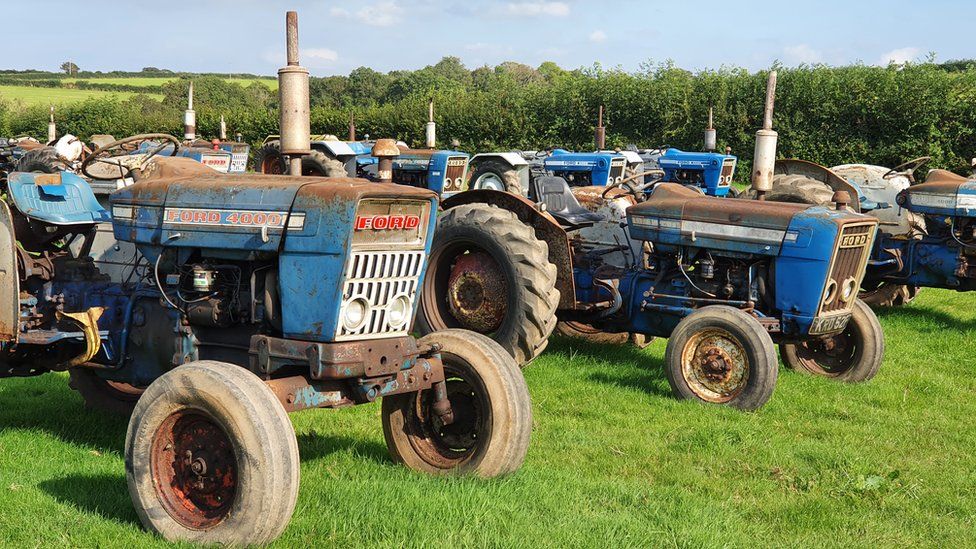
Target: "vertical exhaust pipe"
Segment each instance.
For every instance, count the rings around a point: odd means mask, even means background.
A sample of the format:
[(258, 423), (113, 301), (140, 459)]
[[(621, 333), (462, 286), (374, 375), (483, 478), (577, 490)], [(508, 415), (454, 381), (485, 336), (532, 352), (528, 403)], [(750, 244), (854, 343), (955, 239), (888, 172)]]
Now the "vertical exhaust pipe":
[(429, 103), (428, 121), (426, 127), (426, 146), (429, 150), (435, 148), (436, 144), (436, 124), (434, 120), (434, 102), (432, 98)]
[(280, 115), (280, 149), (282, 154), (288, 157), (289, 173), (294, 176), (301, 176), (302, 156), (311, 153), (309, 79), (309, 70), (299, 65), (298, 22), (297, 12), (289, 11), (286, 15), (286, 32), (287, 66), (278, 70)]
[(355, 117), (355, 113), (350, 113), (350, 119), (348, 133), (348, 141), (352, 142), (356, 142), (356, 134)]
[(768, 78), (764, 115), (763, 128), (757, 132), (753, 170), (751, 179), (753, 188), (756, 192), (758, 200), (765, 200), (766, 193), (772, 190), (772, 182), (774, 174), (778, 136), (777, 132), (772, 129), (775, 95), (777, 80), (777, 71), (771, 71)]
[(717, 133), (714, 127), (713, 120), (713, 107), (709, 107), (708, 126), (705, 132), (705, 152), (714, 152), (717, 148)]
[(49, 144), (53, 142), (57, 139), (57, 135), (56, 124), (54, 118), (54, 107), (53, 104), (50, 108), (50, 119), (48, 124), (47, 135), (47, 143)]
[(227, 138), (227, 127), (224, 116), (225, 115), (221, 115), (220, 121), (219, 132), (219, 139), (224, 142)]
[(398, 157), (400, 152), (395, 140), (391, 139), (378, 139), (370, 152), (372, 156), (378, 158), (378, 179), (384, 183), (390, 183), (393, 179), (393, 165), (394, 159)]
[(603, 125), (604, 106), (600, 105), (598, 113), (598, 123), (595, 129), (594, 135), (595, 145), (597, 151), (605, 150), (605, 141), (606, 137), (604, 123)]
[(184, 115), (184, 139), (187, 141), (193, 141), (196, 137), (196, 121), (195, 112), (193, 109), (193, 101), (194, 89), (192, 80), (191, 79), (189, 86), (187, 108)]

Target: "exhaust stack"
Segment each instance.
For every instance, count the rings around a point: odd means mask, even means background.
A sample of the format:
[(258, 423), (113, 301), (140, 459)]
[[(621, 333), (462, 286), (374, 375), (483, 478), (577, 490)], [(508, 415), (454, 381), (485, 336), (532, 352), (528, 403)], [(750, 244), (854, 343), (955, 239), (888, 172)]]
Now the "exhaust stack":
[(595, 146), (597, 151), (605, 150), (605, 139), (606, 137), (605, 128), (603, 124), (604, 107), (602, 104), (599, 108), (598, 117), (598, 123), (594, 131)]
[(290, 10), (286, 15), (286, 32), (287, 66), (278, 70), (280, 115), (280, 150), (289, 160), (289, 173), (294, 176), (301, 176), (302, 156), (311, 153), (310, 121), (309, 70), (299, 65), (298, 24), (298, 13)]
[(426, 148), (433, 149), (436, 145), (436, 124), (434, 121), (434, 102), (432, 98), (429, 103), (429, 119), (426, 125)]
[(56, 124), (54, 118), (54, 108), (53, 104), (50, 108), (50, 119), (48, 124), (47, 137), (47, 143), (52, 143), (57, 139), (57, 135)]
[(714, 152), (717, 148), (717, 134), (713, 124), (713, 108), (709, 107), (708, 126), (705, 132), (705, 151), (710, 152)]
[(348, 136), (348, 141), (352, 142), (356, 142), (356, 133), (355, 118), (355, 114), (351, 112), (350, 117)]
[(775, 166), (778, 135), (772, 128), (777, 75), (777, 71), (771, 71), (768, 78), (764, 117), (763, 128), (757, 132), (753, 170), (751, 179), (753, 188), (757, 193), (757, 197), (760, 201), (765, 199), (765, 194), (771, 190)]
[(227, 127), (224, 116), (222, 114), (220, 119), (219, 134), (219, 138), (221, 141), (225, 141), (227, 137)]
[(189, 85), (187, 109), (184, 115), (184, 139), (187, 141), (193, 141), (196, 137), (196, 119), (195, 112), (193, 109), (193, 98), (194, 90), (192, 81), (190, 81)]

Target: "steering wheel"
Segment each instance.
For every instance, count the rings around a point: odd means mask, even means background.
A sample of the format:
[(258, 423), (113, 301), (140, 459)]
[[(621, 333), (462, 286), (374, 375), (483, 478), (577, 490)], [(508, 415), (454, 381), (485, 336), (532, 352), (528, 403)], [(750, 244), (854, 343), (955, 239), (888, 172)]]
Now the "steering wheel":
[(606, 199), (609, 193), (614, 189), (619, 187), (623, 189), (628, 193), (633, 195), (638, 202), (642, 200), (642, 196), (645, 190), (659, 182), (660, 178), (655, 179), (649, 182), (645, 182), (637, 183), (637, 181), (642, 179), (649, 175), (657, 175), (652, 171), (647, 172), (641, 171), (607, 185), (603, 192), (601, 193), (603, 198)]
[[(99, 147), (88, 156), (81, 165), (80, 170), (85, 176), (93, 180), (110, 181), (127, 178), (135, 172), (141, 171), (150, 160), (162, 152), (170, 143), (174, 147), (168, 156), (173, 156), (178, 152), (180, 145), (179, 139), (169, 134), (157, 133), (155, 134), (139, 134), (109, 143)], [(118, 168), (118, 175), (112, 174), (91, 173), (89, 169), (96, 163), (105, 164)], [(147, 141), (163, 141), (159, 145), (142, 154), (127, 154), (138, 149), (141, 144)], [(124, 154), (111, 155), (107, 153), (117, 150)]]
[(931, 160), (931, 156), (923, 156), (910, 160), (895, 167), (885, 173), (882, 177), (887, 180), (902, 175), (911, 176), (914, 172)]

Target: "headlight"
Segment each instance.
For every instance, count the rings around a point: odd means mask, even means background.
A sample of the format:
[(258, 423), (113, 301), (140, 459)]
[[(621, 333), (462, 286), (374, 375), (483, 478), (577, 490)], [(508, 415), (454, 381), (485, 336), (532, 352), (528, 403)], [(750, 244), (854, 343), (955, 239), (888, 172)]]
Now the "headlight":
[(364, 298), (355, 298), (347, 303), (343, 317), (343, 323), (346, 329), (351, 332), (358, 331), (367, 321), (370, 305)]
[(847, 278), (844, 282), (841, 289), (841, 300), (845, 303), (850, 302), (853, 298), (857, 296), (856, 280), (852, 278)]
[(836, 296), (838, 287), (836, 280), (830, 279), (827, 284), (826, 291), (823, 300), (823, 305), (828, 305), (833, 302)]
[(411, 308), (411, 302), (407, 295), (399, 295), (390, 302), (387, 313), (387, 320), (390, 326), (395, 329), (400, 329), (405, 325), (410, 314)]

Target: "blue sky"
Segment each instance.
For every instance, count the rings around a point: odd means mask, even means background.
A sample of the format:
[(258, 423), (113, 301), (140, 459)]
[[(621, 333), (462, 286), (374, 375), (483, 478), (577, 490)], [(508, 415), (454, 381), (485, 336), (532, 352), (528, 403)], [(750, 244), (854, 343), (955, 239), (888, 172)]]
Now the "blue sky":
[(4, 5), (6, 56), (0, 68), (56, 70), (63, 60), (72, 59), (84, 70), (138, 70), (147, 65), (181, 71), (274, 74), (283, 61), (284, 11), (299, 10), (303, 63), (316, 76), (347, 73), (357, 66), (367, 66), (383, 71), (420, 68), (448, 55), (459, 56), (469, 68), (511, 60), (536, 66), (547, 59), (569, 69), (594, 64), (635, 71), (643, 61), (673, 59), (679, 67), (695, 69), (734, 65), (759, 70), (778, 60), (788, 65), (819, 62), (836, 65), (858, 62), (873, 64), (919, 59), (934, 51), (940, 60), (976, 57), (972, 39), (976, 6), (971, 0), (807, 1), (603, 1), (394, 0), (330, 1), (219, 0), (122, 2), (99, 0), (37, 0)]

